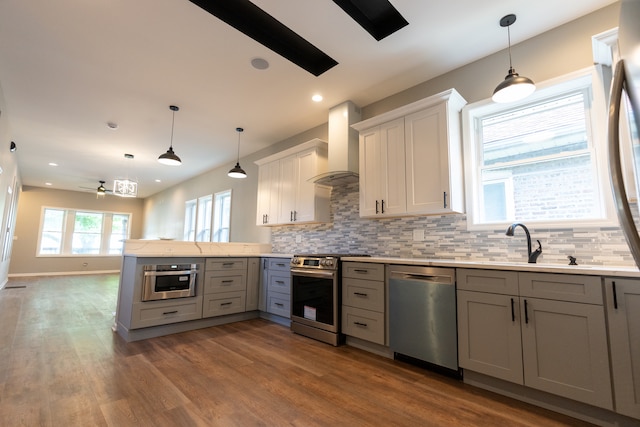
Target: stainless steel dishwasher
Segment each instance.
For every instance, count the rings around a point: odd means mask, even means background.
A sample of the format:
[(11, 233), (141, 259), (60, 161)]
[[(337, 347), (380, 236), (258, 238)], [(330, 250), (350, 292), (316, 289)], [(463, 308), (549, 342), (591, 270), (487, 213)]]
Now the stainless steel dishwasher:
[(390, 265), (386, 271), (389, 285), (389, 337), (390, 347), (395, 356), (402, 355), (423, 361), (458, 372), (456, 298), (454, 269), (416, 266)]

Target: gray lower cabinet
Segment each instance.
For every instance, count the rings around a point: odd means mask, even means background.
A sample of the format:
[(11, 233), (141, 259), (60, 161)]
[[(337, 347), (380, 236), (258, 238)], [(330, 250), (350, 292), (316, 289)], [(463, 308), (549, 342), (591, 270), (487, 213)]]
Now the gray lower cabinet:
[(265, 312), (286, 318), (290, 318), (291, 306), (291, 285), (290, 258), (263, 258), (262, 261), (262, 285), (260, 293), (259, 309)]
[(248, 258), (247, 273), (246, 305), (246, 311), (258, 310), (259, 306), (260, 280), (260, 258)]
[(601, 282), (599, 277), (540, 273), (522, 273), (487, 270), (458, 269), (458, 295), (459, 363), (461, 367), (602, 408), (613, 409), (613, 404), (607, 340)]
[(621, 414), (640, 419), (640, 280), (612, 278), (605, 278), (605, 289), (613, 379), (615, 395), (615, 411)]
[(132, 309), (133, 317), (131, 320), (130, 329), (144, 328), (154, 326), (164, 325), (198, 319), (202, 318), (202, 297), (195, 297), (193, 298), (182, 298), (158, 301), (138, 302), (134, 303)]
[(386, 312), (385, 269), (384, 264), (353, 262), (344, 262), (342, 266), (342, 308), (341, 329), (344, 334), (382, 345), (387, 345), (386, 326)]
[(210, 258), (206, 260), (205, 269), (202, 318), (245, 312), (246, 308), (247, 276), (247, 258)]

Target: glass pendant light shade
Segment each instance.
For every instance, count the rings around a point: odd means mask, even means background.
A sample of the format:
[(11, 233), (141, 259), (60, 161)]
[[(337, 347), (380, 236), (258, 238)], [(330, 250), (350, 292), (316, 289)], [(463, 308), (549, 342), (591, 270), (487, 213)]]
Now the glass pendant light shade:
[(247, 176), (246, 172), (242, 169), (239, 163), (240, 140), (240, 136), (244, 129), (239, 127), (235, 129), (238, 133), (238, 149), (237, 162), (235, 166), (228, 172), (228, 176), (232, 178), (246, 178)]
[(174, 153), (172, 145), (174, 130), (175, 116), (175, 112), (179, 110), (179, 107), (172, 105), (169, 107), (172, 112), (172, 122), (171, 135), (170, 146), (166, 153), (161, 154), (158, 158), (158, 162), (166, 165), (175, 166), (181, 165), (181, 159)]
[(516, 101), (527, 97), (535, 91), (536, 87), (532, 80), (526, 77), (520, 75), (512, 68), (510, 68), (508, 74), (502, 82), (498, 85), (494, 91), (492, 98), (493, 101), (499, 103), (506, 103)]
[(510, 38), (510, 26), (516, 21), (516, 17), (513, 13), (503, 17), (500, 21), (500, 27), (507, 27), (508, 34), (509, 69), (508, 74), (505, 78), (495, 89), (493, 93), (492, 100), (497, 103), (504, 103), (513, 102), (525, 98), (534, 92), (536, 88), (534, 82), (530, 79), (516, 73), (512, 65)]

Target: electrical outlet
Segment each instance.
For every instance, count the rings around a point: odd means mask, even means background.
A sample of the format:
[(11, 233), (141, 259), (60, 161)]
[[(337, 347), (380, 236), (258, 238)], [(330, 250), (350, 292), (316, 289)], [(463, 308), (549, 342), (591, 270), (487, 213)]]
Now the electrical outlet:
[(425, 234), (423, 229), (416, 229), (418, 230), (413, 230), (413, 241), (424, 241), (425, 237)]
[(299, 233), (298, 235), (296, 235), (295, 239), (296, 243), (301, 243), (302, 241), (302, 237)]

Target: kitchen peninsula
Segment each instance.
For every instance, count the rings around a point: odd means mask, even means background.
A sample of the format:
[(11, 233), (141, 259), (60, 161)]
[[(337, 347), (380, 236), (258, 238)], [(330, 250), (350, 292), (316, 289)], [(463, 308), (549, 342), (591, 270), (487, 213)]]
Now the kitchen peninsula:
[(287, 258), (285, 254), (273, 255), (269, 244), (191, 242), (164, 240), (127, 240), (123, 256), (114, 329), (128, 342), (258, 317), (261, 310), (267, 312), (263, 298), (260, 294), (260, 260), (274, 256)]

